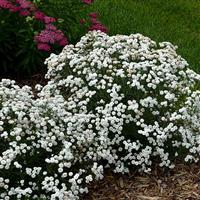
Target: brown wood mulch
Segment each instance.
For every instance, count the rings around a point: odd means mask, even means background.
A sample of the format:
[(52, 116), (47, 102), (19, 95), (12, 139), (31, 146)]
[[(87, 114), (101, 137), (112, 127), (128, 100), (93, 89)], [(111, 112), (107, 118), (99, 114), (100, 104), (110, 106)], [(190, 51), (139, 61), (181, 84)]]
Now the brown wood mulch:
[(120, 175), (107, 171), (104, 179), (95, 183), (89, 184), (89, 193), (83, 196), (80, 200), (200, 200), (200, 163), (196, 164), (192, 164), (188, 165), (179, 163), (175, 168), (167, 171), (156, 167), (152, 170), (151, 174), (140, 174), (136, 172), (132, 172), (127, 175)]

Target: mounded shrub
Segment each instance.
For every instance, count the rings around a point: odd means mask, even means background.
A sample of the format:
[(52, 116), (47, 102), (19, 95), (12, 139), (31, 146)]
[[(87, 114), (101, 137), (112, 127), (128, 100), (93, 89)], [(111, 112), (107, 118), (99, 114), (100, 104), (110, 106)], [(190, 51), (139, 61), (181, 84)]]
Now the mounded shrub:
[(25, 86), (21, 88), (17, 86), (11, 80), (3, 80), (0, 84), (1, 107), (0, 114), (1, 135), (0, 142), (0, 193), (2, 199), (44, 198), (49, 199), (78, 199), (81, 193), (87, 192), (87, 184), (93, 180), (103, 178), (103, 169), (109, 167), (115, 172), (126, 173), (133, 167), (137, 166), (140, 171), (150, 172), (152, 164), (156, 162), (162, 167), (174, 168), (174, 159), (180, 158), (186, 161), (198, 161), (200, 153), (200, 93), (199, 89), (200, 81), (200, 75), (189, 69), (187, 62), (176, 53), (176, 47), (167, 42), (157, 44), (148, 38), (138, 34), (127, 36), (118, 35), (110, 37), (103, 32), (89, 32), (75, 45), (67, 45), (59, 55), (52, 54), (46, 61), (48, 65), (48, 71), (46, 77), (50, 79), (46, 86), (36, 86), (39, 91), (36, 98), (29, 87)]

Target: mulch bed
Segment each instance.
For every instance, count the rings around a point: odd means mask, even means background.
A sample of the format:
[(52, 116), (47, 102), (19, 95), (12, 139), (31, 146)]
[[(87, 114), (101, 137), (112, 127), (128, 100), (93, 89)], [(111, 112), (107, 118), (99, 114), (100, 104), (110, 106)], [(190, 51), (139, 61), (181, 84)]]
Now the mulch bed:
[(151, 174), (140, 174), (135, 171), (127, 175), (120, 175), (107, 171), (104, 179), (95, 183), (89, 184), (89, 192), (87, 195), (83, 196), (81, 200), (200, 200), (200, 163), (196, 164), (189, 164), (191, 165), (183, 164), (179, 164), (173, 169), (167, 171), (162, 170), (158, 166), (153, 169)]

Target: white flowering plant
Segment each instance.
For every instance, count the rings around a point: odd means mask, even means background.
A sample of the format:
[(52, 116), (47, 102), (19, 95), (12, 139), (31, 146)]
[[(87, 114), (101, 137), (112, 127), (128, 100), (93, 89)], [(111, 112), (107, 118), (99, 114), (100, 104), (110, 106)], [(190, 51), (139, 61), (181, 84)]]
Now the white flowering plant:
[(36, 199), (40, 198), (49, 199), (67, 199), (72, 200), (79, 199), (80, 194), (87, 192), (87, 184), (94, 180), (103, 178), (103, 168), (109, 168), (118, 173), (127, 173), (131, 168), (136, 167), (141, 171), (150, 172), (152, 164), (156, 162), (162, 167), (174, 167), (174, 161), (177, 157), (187, 161), (199, 162), (200, 152), (200, 75), (189, 69), (187, 62), (176, 53), (176, 47), (166, 41), (158, 44), (148, 38), (138, 34), (127, 36), (119, 35), (111, 37), (104, 33), (97, 31), (87, 33), (76, 45), (67, 45), (59, 55), (52, 54), (45, 62), (49, 65), (46, 76), (49, 80), (48, 84), (44, 87), (37, 85), (38, 94), (34, 96), (30, 88), (26, 86), (21, 88), (12, 81), (4, 79), (0, 83), (0, 176), (0, 199)]

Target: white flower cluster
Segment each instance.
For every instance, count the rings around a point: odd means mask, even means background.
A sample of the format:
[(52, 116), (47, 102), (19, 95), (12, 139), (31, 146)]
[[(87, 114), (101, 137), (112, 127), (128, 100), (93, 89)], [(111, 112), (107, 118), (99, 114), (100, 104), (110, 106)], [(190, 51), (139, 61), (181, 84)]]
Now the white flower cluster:
[(87, 138), (82, 137), (81, 130), (86, 126), (86, 122), (84, 121), (85, 115), (73, 114), (66, 111), (66, 102), (61, 95), (56, 95), (52, 97), (40, 98), (35, 99), (29, 87), (25, 86), (21, 88), (12, 81), (5, 79), (0, 82), (0, 127), (1, 131), (0, 138), (0, 199), (20, 199), (29, 198), (36, 199), (41, 198), (67, 200), (71, 200), (78, 199), (80, 193), (88, 192), (86, 184), (92, 181), (93, 177), (102, 178), (103, 170), (101, 165), (94, 164), (93, 168), (87, 167), (87, 161), (82, 160), (83, 148), (87, 148)]
[(161, 167), (174, 167), (173, 161), (178, 157), (190, 161), (198, 161), (200, 154), (200, 90), (200, 75), (187, 68), (187, 62), (176, 53), (176, 49), (172, 44), (165, 42), (158, 44), (148, 38), (138, 34), (127, 36), (118, 35), (110, 37), (104, 33), (94, 31), (81, 38), (80, 42), (75, 45), (67, 45), (59, 55), (52, 54), (46, 61), (48, 68), (46, 76), (49, 80), (48, 84), (44, 87), (36, 86), (39, 91), (37, 99), (34, 97), (29, 87), (25, 86), (21, 88), (15, 85), (13, 81), (3, 79), (0, 83), (0, 174), (0, 199), (45, 198), (49, 199), (72, 200), (78, 199), (81, 193), (87, 192), (87, 184), (94, 180), (103, 179), (103, 169), (109, 167), (115, 172), (126, 173), (133, 167), (137, 166), (139, 170), (149, 172), (153, 162), (159, 162)]

